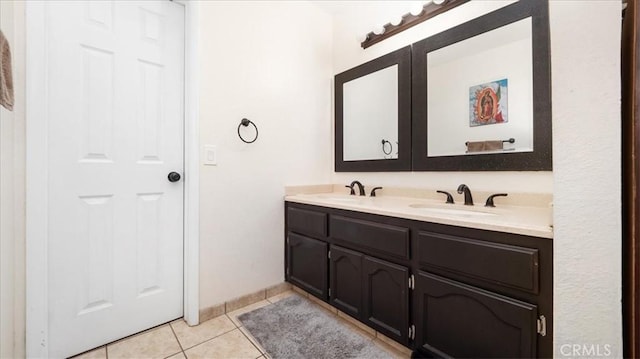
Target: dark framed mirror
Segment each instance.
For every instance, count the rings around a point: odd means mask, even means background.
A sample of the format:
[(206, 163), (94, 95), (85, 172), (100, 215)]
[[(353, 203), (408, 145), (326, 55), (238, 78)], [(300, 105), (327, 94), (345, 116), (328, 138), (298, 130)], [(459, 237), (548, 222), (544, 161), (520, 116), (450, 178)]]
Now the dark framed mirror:
[(408, 46), (343, 72), (335, 76), (335, 172), (392, 171), (411, 171), (411, 47)]
[(551, 95), (548, 2), (537, 0), (521, 0), (517, 2), (413, 44), (412, 57), (412, 117), (412, 167), (414, 171), (543, 171), (552, 169)]

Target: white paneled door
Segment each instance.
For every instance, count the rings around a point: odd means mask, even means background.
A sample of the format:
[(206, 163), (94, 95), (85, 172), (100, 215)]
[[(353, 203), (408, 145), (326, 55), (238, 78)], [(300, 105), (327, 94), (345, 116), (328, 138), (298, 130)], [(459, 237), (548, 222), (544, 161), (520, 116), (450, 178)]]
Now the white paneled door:
[(47, 119), (48, 179), (47, 217), (48, 321), (48, 344), (50, 357), (70, 356), (182, 316), (183, 280), (183, 182), (171, 171), (183, 176), (184, 7), (169, 1), (127, 1), (86, 0), (82, 1), (47, 1), (46, 6)]

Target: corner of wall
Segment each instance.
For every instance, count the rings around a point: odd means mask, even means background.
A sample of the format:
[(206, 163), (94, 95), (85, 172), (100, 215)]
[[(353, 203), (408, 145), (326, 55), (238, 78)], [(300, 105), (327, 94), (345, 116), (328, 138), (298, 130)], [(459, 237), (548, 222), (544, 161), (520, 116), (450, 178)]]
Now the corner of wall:
[(14, 357), (18, 358), (26, 356), (25, 321), (25, 308), (26, 304), (25, 291), (25, 163), (25, 86), (26, 64), (25, 40), (26, 34), (25, 3), (20, 1), (0, 1), (0, 24), (11, 46), (15, 96), (14, 112), (10, 112), (0, 108), (0, 144), (1, 150), (0, 159), (0, 196), (2, 200), (0, 208), (0, 286), (0, 316), (2, 317), (0, 329), (0, 357)]
[(619, 1), (568, 2), (562, 1), (550, 1), (550, 8), (552, 75), (554, 172), (554, 332), (555, 357), (575, 356), (575, 347), (582, 356), (594, 349), (614, 357), (622, 357), (621, 262), (621, 196), (620, 57), (621, 7)]

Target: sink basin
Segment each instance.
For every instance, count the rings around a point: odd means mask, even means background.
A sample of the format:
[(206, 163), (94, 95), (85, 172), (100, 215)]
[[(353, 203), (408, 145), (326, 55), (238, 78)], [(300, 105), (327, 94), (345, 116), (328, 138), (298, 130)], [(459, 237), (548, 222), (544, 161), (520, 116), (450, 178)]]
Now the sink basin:
[(410, 204), (409, 207), (419, 209), (422, 211), (427, 212), (434, 214), (438, 214), (458, 216), (469, 217), (487, 217), (496, 216), (496, 213), (485, 212), (476, 210), (472, 210), (457, 208), (453, 208), (433, 207), (433, 205), (425, 204)]

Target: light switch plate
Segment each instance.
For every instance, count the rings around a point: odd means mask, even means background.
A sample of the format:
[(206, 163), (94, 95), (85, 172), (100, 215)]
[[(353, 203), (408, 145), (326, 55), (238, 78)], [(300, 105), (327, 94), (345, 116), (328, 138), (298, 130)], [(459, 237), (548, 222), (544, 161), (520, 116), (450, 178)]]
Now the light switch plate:
[(204, 148), (204, 165), (216, 166), (217, 164), (217, 150), (215, 145), (205, 145)]

